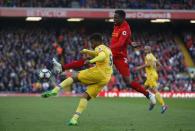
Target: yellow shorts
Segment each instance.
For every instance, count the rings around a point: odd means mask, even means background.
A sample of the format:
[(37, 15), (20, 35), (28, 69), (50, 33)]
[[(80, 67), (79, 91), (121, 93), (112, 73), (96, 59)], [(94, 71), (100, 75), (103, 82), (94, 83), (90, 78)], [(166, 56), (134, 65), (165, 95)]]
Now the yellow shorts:
[(152, 73), (148, 75), (147, 74), (147, 78), (144, 84), (146, 87), (152, 88), (156, 88), (158, 85), (158, 81), (157, 83), (158, 79), (158, 74), (156, 73)]
[(93, 67), (85, 70), (80, 71), (78, 75), (78, 78), (81, 83), (86, 85), (88, 86), (86, 91), (90, 97), (95, 98), (105, 85), (108, 85), (106, 84), (110, 81), (111, 75), (111, 74), (106, 77), (102, 74), (100, 72), (97, 68)]

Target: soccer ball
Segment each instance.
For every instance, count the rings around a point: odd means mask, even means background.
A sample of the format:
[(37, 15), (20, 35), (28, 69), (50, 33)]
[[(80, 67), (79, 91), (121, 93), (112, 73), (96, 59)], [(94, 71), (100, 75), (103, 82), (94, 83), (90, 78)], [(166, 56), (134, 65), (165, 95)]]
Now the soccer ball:
[(49, 79), (51, 76), (51, 71), (45, 68), (45, 69), (40, 70), (39, 74), (39, 78), (42, 79)]

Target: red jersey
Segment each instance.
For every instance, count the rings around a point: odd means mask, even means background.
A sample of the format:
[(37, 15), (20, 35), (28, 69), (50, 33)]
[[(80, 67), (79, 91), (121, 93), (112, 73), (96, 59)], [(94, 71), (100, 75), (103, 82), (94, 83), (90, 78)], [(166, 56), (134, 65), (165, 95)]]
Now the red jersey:
[(112, 51), (113, 57), (127, 57), (127, 47), (130, 43), (131, 45), (131, 30), (129, 24), (128, 25), (127, 21), (124, 21), (121, 25), (117, 26), (115, 24), (114, 29), (112, 33), (112, 37), (111, 40), (110, 47)]

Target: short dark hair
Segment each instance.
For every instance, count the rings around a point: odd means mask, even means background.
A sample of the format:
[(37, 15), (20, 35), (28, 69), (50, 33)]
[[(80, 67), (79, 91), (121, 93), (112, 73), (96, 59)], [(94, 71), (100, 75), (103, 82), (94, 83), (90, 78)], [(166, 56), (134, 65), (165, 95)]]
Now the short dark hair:
[(115, 13), (119, 15), (120, 17), (125, 18), (126, 16), (126, 14), (124, 10), (115, 10)]
[(92, 40), (100, 42), (104, 41), (102, 39), (102, 34), (98, 33), (94, 33), (90, 36), (89, 40), (90, 38), (90, 42)]

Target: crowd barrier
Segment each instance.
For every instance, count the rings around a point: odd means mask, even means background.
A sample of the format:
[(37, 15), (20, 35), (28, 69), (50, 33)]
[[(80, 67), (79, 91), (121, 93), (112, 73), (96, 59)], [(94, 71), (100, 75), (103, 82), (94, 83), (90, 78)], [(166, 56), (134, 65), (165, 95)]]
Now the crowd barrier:
[[(101, 91), (98, 95), (98, 97), (136, 97), (134, 98), (144, 97), (143, 95), (137, 92), (121, 91)], [(165, 98), (195, 98), (195, 92), (161, 92), (161, 95)], [(0, 96), (40, 96), (40, 93), (0, 93)], [(60, 96), (73, 96), (71, 97), (77, 96), (81, 96), (81, 94), (67, 93), (60, 93), (59, 97)]]

